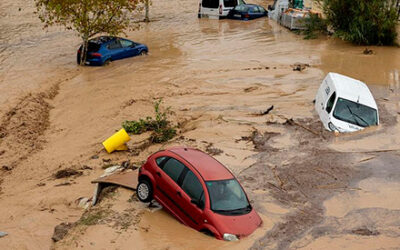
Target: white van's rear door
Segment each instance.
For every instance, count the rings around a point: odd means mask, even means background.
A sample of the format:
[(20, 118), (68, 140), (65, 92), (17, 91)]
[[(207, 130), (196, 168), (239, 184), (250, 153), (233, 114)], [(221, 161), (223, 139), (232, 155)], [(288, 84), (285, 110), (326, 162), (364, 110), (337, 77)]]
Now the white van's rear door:
[(219, 12), (220, 0), (202, 0), (201, 5), (201, 17), (218, 18), (219, 18)]

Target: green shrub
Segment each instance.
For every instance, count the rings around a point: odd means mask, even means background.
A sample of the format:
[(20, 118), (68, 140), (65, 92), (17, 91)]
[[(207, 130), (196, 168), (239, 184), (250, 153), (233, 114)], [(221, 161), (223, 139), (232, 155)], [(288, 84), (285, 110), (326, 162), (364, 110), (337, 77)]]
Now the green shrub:
[(327, 32), (327, 27), (326, 20), (321, 18), (318, 14), (310, 14), (310, 17), (304, 20), (305, 24), (305, 28), (304, 30), (300, 30), (298, 31), (299, 33), (304, 35), (304, 39), (317, 39), (319, 34), (326, 34)]
[(152, 131), (149, 141), (153, 143), (160, 143), (165, 142), (173, 138), (177, 134), (175, 126), (171, 126), (171, 122), (168, 119), (168, 114), (170, 111), (169, 106), (165, 111), (161, 111), (160, 106), (163, 100), (159, 100), (154, 103), (155, 118), (149, 117), (144, 118), (146, 119), (140, 119), (137, 121), (123, 121), (122, 126), (128, 133), (139, 134), (149, 131)]
[(397, 36), (396, 27), (398, 23), (398, 12), (395, 1), (389, 0), (318, 0), (321, 4), (328, 23), (331, 27), (336, 35), (341, 38), (357, 44), (370, 45), (394, 45)]

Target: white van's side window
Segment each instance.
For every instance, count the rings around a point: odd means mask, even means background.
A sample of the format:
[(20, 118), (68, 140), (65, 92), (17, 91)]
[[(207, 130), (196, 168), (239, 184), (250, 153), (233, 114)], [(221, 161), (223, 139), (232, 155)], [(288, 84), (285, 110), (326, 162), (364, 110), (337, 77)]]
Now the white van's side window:
[(202, 7), (207, 8), (218, 8), (219, 6), (219, 0), (203, 0), (202, 3)]
[(334, 104), (336, 97), (336, 93), (334, 92), (329, 99), (326, 106), (326, 110), (328, 114), (330, 114), (334, 105)]

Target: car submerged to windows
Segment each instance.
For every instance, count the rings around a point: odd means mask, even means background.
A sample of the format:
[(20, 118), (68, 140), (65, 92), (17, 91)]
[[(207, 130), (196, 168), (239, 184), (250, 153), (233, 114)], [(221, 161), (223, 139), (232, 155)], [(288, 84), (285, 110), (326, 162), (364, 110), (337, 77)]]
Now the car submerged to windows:
[(325, 128), (331, 131), (344, 132), (352, 132), (360, 130), (366, 127), (379, 125), (379, 115), (376, 103), (369, 89), (366, 84), (358, 80), (342, 75), (335, 73), (329, 73), (323, 81), (318, 91), (315, 103), (315, 108)]
[(241, 4), (245, 4), (244, 0), (200, 0), (199, 4), (198, 17), (201, 18), (219, 19), (226, 18), (232, 9), (236, 6)]
[[(130, 40), (122, 38), (109, 36), (102, 36), (89, 40), (88, 45), (88, 52), (87, 50), (85, 65), (89, 65), (100, 66), (107, 64), (113, 61), (136, 56), (140, 55), (144, 55), (148, 53), (148, 48), (146, 45), (134, 42)], [(77, 63), (80, 64), (81, 60), (81, 55), (82, 47), (81, 45), (77, 52)]]
[(232, 9), (228, 15), (228, 18), (233, 19), (246, 20), (257, 19), (255, 18), (265, 17), (269, 14), (268, 13), (262, 6), (251, 4), (241, 4)]
[(139, 200), (143, 202), (149, 202), (154, 199), (158, 202), (171, 214), (184, 224), (197, 230), (215, 237), (229, 241), (237, 240), (250, 234), (262, 224), (261, 219), (250, 203), (246, 194), (239, 182), (228, 169), (212, 157), (197, 149), (178, 147), (157, 152), (149, 157), (146, 162), (139, 170), (137, 193)]

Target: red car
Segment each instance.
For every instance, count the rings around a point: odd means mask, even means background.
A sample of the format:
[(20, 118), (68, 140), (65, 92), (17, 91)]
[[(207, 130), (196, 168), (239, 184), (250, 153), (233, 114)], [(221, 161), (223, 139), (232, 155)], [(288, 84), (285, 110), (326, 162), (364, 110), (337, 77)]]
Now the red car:
[(158, 202), (169, 212), (184, 224), (197, 230), (224, 240), (233, 241), (250, 234), (262, 224), (262, 220), (250, 204), (247, 196), (240, 184), (228, 169), (212, 157), (197, 149), (179, 147), (157, 152), (149, 157), (147, 161), (139, 170), (139, 182), (137, 188), (137, 196), (141, 202), (150, 202), (153, 198)]

